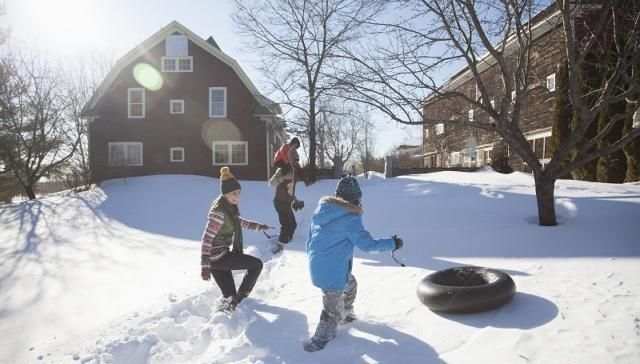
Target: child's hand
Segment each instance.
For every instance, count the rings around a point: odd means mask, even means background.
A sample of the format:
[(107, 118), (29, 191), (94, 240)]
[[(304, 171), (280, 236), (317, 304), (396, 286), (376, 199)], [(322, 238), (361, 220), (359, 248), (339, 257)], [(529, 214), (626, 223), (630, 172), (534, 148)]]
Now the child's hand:
[(274, 228), (264, 224), (260, 224), (257, 229), (259, 232), (263, 232), (269, 229), (273, 229)]
[(201, 271), (201, 276), (203, 280), (208, 281), (211, 279), (211, 273), (209, 268), (205, 267), (203, 267)]

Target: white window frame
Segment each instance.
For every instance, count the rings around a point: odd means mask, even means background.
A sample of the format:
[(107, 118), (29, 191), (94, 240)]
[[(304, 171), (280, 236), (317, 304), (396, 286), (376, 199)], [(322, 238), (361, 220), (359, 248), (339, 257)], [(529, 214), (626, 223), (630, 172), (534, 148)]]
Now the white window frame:
[(516, 96), (516, 92), (515, 90), (511, 92), (511, 102), (514, 103), (515, 103), (516, 98), (517, 94)]
[[(145, 118), (145, 111), (146, 101), (145, 97), (146, 97), (144, 88), (128, 88), (127, 95), (127, 114), (129, 119), (141, 119)], [(132, 107), (131, 109), (132, 104), (131, 99), (131, 95), (132, 91), (141, 91), (142, 93), (142, 103), (134, 103), (137, 104), (141, 104), (142, 106), (142, 115), (132, 115), (131, 112)]]
[(546, 86), (549, 92), (554, 92), (556, 89), (556, 74), (554, 73), (546, 77)]
[[(536, 150), (535, 147), (535, 140), (538, 139), (543, 139), (543, 147), (542, 156), (544, 157), (545, 153), (546, 153), (547, 143), (552, 135), (552, 130), (547, 130), (549, 131), (544, 131), (532, 133), (525, 135), (526, 140), (529, 141), (533, 141), (533, 145), (532, 149), (535, 155)], [(548, 163), (550, 160), (550, 158), (543, 158), (542, 159), (538, 159), (543, 163)]]
[(425, 128), (425, 139), (428, 139), (429, 137), (429, 128)]
[[(184, 114), (184, 100), (181, 100), (174, 99), (170, 100), (170, 114)], [(174, 105), (180, 105), (181, 109), (180, 110), (182, 111), (178, 112), (175, 112), (174, 109)]]
[[(185, 160), (185, 155), (184, 148), (182, 147), (171, 147), (170, 150), (170, 162), (184, 162)], [(182, 154), (182, 159), (174, 159), (173, 151), (180, 151)]]
[(444, 124), (442, 123), (438, 123), (440, 124), (436, 124), (435, 128), (436, 132), (436, 135), (440, 135), (444, 133)]
[[(180, 72), (193, 72), (193, 57), (191, 56), (162, 56), (161, 59), (161, 71), (165, 73)], [(189, 60), (190, 68), (187, 70), (181, 70), (180, 67), (180, 60), (186, 60), (188, 59)], [(165, 60), (167, 59), (171, 59), (175, 60), (175, 68), (173, 69), (169, 69), (165, 67)]]
[[(248, 141), (213, 141), (212, 144), (212, 161), (213, 165), (248, 165)], [(233, 162), (232, 147), (235, 145), (243, 145), (245, 153), (245, 161), (241, 163)], [(216, 162), (216, 146), (227, 146), (227, 151), (229, 158), (228, 160), (220, 162)]]
[[(227, 94), (227, 87), (209, 87), (209, 96), (208, 100), (209, 108), (209, 117), (212, 118), (226, 118), (227, 116), (227, 107), (228, 103)], [(224, 92), (224, 96), (223, 107), (224, 111), (222, 115), (214, 115), (213, 112), (213, 106), (212, 95), (214, 91), (219, 91), (217, 90), (221, 90)]]
[(474, 122), (474, 110), (472, 109), (471, 108), (468, 112), (468, 121), (470, 122)]
[[(108, 142), (108, 165), (113, 167), (124, 166), (144, 166), (143, 158), (144, 160), (143, 153), (143, 142)], [(125, 165), (120, 165), (116, 164), (111, 160), (112, 152), (112, 148), (117, 145), (121, 145), (124, 147), (124, 151)], [(140, 146), (140, 164), (129, 164), (128, 151), (129, 146)]]
[(481, 93), (478, 85), (476, 82), (475, 89), (475, 99), (476, 101), (480, 101), (481, 99)]

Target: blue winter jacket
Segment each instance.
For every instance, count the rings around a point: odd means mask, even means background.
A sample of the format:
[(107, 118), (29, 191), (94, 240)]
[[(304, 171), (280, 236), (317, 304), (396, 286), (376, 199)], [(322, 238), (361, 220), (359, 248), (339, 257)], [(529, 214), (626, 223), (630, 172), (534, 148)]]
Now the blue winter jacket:
[(365, 229), (362, 222), (362, 208), (339, 198), (327, 196), (322, 198), (313, 215), (307, 242), (307, 252), (312, 283), (319, 288), (332, 291), (342, 291), (345, 287), (351, 270), (354, 245), (363, 251), (372, 252), (391, 251), (396, 247), (393, 238), (375, 239)]

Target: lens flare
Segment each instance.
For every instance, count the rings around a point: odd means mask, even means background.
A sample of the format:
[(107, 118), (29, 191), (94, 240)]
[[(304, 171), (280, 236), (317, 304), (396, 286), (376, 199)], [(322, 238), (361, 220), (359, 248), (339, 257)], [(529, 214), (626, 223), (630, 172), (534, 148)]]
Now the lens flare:
[(152, 91), (156, 91), (162, 88), (163, 84), (163, 79), (161, 74), (152, 66), (146, 63), (139, 63), (134, 67), (133, 72), (134, 79), (142, 86), (146, 89)]

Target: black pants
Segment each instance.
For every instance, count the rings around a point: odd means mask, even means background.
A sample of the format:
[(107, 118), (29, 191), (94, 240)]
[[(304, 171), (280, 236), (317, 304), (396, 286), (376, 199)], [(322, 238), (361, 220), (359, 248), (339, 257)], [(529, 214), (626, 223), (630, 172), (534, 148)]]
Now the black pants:
[(278, 214), (279, 220), (281, 226), (280, 230), (279, 241), (286, 244), (293, 238), (293, 235), (297, 225), (293, 211), (291, 205), (291, 203), (286, 201), (274, 200), (274, 206)]
[[(214, 279), (221, 290), (225, 298), (232, 296), (238, 295), (243, 298), (249, 295), (257, 281), (262, 269), (263, 265), (261, 260), (253, 256), (240, 253), (228, 252), (220, 261), (211, 263), (211, 271)], [(232, 270), (246, 270), (247, 271), (237, 292), (236, 289), (232, 273)]]

